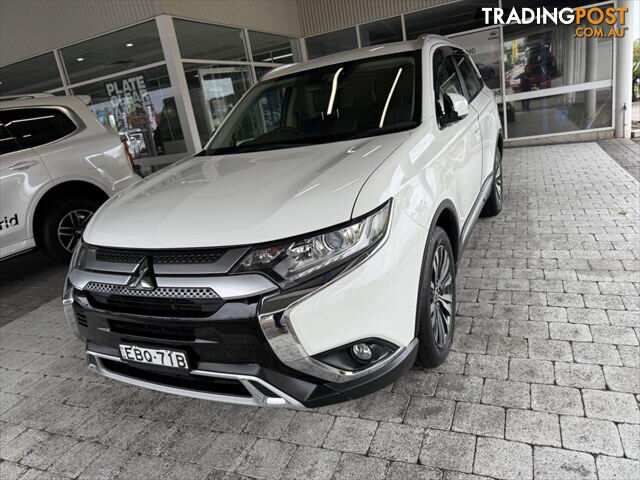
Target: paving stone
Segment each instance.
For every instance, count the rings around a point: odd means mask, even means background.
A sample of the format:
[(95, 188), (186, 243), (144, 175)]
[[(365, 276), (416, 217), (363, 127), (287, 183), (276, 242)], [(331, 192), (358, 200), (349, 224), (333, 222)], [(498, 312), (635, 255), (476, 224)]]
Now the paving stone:
[(33, 445), (32, 449), (21, 458), (20, 463), (31, 467), (46, 470), (62, 455), (72, 448), (78, 441), (70, 437), (59, 435), (49, 434), (39, 442)]
[(606, 381), (610, 389), (618, 391), (640, 394), (640, 375), (638, 375), (638, 370), (633, 368), (620, 367), (604, 366), (603, 369)]
[(585, 408), (586, 416), (589, 417), (619, 422), (636, 423), (640, 423), (640, 412), (633, 394), (607, 391), (591, 390), (583, 390), (582, 394)]
[(477, 334), (469, 335), (461, 334), (463, 335), (455, 334), (452, 344), (452, 349), (457, 352), (468, 353), (485, 353), (486, 351), (488, 339), (486, 335), (481, 335)]
[(210, 426), (211, 428), (225, 432), (240, 432), (256, 413), (259, 409), (256, 407), (232, 404), (221, 404), (217, 414)]
[(509, 380), (518, 381), (542, 383), (553, 383), (554, 379), (553, 366), (551, 362), (544, 360), (516, 358), (510, 358), (509, 375)]
[(538, 338), (545, 339), (549, 338), (548, 325), (546, 322), (530, 321), (520, 321), (510, 320), (510, 326), (509, 335), (513, 337), (534, 338)]
[(608, 310), (607, 313), (611, 325), (620, 326), (633, 327), (637, 327), (640, 322), (638, 317), (638, 313), (634, 311), (630, 311)]
[(529, 307), (529, 320), (533, 321), (542, 322), (568, 322), (567, 309), (562, 307), (536, 306), (538, 305)]
[(557, 385), (581, 388), (585, 388), (604, 389), (605, 385), (604, 375), (602, 371), (602, 367), (598, 365), (563, 362), (555, 362), (555, 377)]
[(640, 460), (640, 426), (638, 425), (626, 424), (622, 423), (618, 425), (618, 429), (623, 446), (625, 456), (629, 458)]
[(130, 451), (119, 449), (114, 447), (110, 447), (99, 456), (97, 460), (91, 463), (81, 474), (79, 478), (82, 480), (110, 480), (118, 477), (132, 459), (138, 455)]
[(640, 348), (631, 346), (623, 345), (619, 345), (618, 348), (619, 353), (624, 366), (627, 367), (640, 368)]
[(301, 479), (310, 480), (330, 480), (341, 456), (339, 452), (303, 446), (298, 448), (288, 463), (282, 475), (282, 480), (297, 480)]
[[(105, 427), (105, 433), (97, 439), (102, 443), (124, 449), (141, 432), (148, 428), (153, 422), (150, 420), (134, 417), (120, 415), (118, 421), (109, 428)], [(100, 413), (96, 413), (94, 417), (98, 418)], [(109, 418), (105, 421), (109, 422)]]
[(574, 360), (579, 363), (590, 363), (595, 364), (621, 366), (622, 362), (618, 351), (614, 345), (589, 343), (576, 342), (572, 344)]
[(588, 326), (581, 324), (559, 323), (550, 323), (549, 326), (550, 335), (551, 339), (556, 340), (578, 341), (587, 342), (593, 341), (590, 330)]
[(506, 379), (508, 375), (508, 358), (496, 356), (488, 355), (469, 354), (467, 357), (467, 364), (465, 370), (465, 375), (477, 376), (485, 378)]
[(153, 456), (157, 455), (163, 450), (173, 434), (178, 429), (177, 425), (166, 422), (155, 421), (150, 424), (143, 430), (135, 436), (131, 437), (125, 445), (126, 449)]
[(529, 357), (533, 359), (539, 359), (557, 361), (572, 361), (573, 359), (570, 345), (567, 341), (552, 340), (529, 339)]
[(535, 384), (531, 386), (531, 408), (534, 410), (560, 414), (569, 415), (583, 415), (584, 413), (580, 392), (578, 389), (552, 385), (541, 385)]
[(590, 327), (593, 338), (593, 341), (597, 343), (604, 343), (620, 345), (631, 345), (638, 346), (638, 340), (632, 328), (628, 327), (614, 326), (594, 325)]
[(487, 354), (494, 356), (519, 357), (528, 357), (528, 344), (526, 338), (520, 338), (500, 336), (492, 336), (489, 339), (487, 350)]
[(219, 433), (211, 432), (208, 428), (179, 425), (172, 431), (171, 435), (163, 445), (160, 455), (180, 461), (195, 463), (203, 456), (207, 448)]
[(399, 423), (403, 420), (410, 399), (409, 395), (404, 394), (400, 394), (384, 391), (378, 391), (366, 397), (360, 415), (363, 418), (375, 420), (382, 420)]
[(381, 422), (377, 429), (369, 450), (369, 455), (397, 461), (416, 463), (418, 459), (423, 436), (423, 428), (407, 425)]
[(168, 461), (168, 469), (163, 472), (163, 480), (182, 480), (186, 479), (191, 480), (209, 480), (213, 469), (211, 467), (190, 463), (175, 461)]
[(284, 432), (295, 415), (294, 411), (286, 409), (261, 408), (252, 418), (246, 426), (244, 430), (245, 433), (265, 438), (278, 439)]
[(598, 454), (604, 454), (616, 456), (621, 456), (623, 451), (616, 427), (613, 422), (586, 418), (567, 416), (560, 417), (563, 446), (570, 449), (575, 450), (585, 451)]
[(450, 351), (448, 356), (444, 363), (437, 367), (429, 370), (433, 373), (446, 373), (463, 374), (466, 362), (466, 355), (467, 354), (453, 351)]
[(233, 471), (241, 463), (248, 451), (256, 440), (256, 438), (245, 434), (222, 433), (208, 446), (204, 453), (198, 461), (198, 463), (222, 470)]
[(577, 323), (591, 325), (600, 324), (609, 325), (609, 320), (605, 309), (585, 308), (568, 308), (567, 313), (568, 321), (571, 323)]
[(268, 439), (260, 438), (253, 445), (244, 459), (237, 468), (237, 472), (244, 475), (270, 479), (275, 479), (280, 477), (286, 465), (294, 454), (296, 447), (293, 445)]
[(24, 474), (28, 469), (28, 467), (20, 465), (16, 463), (8, 461), (0, 463), (0, 478), (8, 480), (16, 480)]
[(483, 382), (481, 378), (462, 375), (444, 374), (441, 375), (439, 384), (436, 392), (436, 396), (443, 398), (461, 401), (480, 402)]
[(423, 427), (447, 430), (451, 428), (455, 407), (455, 401), (431, 397), (427, 397), (413, 396), (411, 400), (404, 419), (404, 423)]
[(372, 439), (378, 424), (372, 420), (357, 419), (342, 417), (337, 417), (323, 444), (324, 448), (339, 450), (344, 452), (367, 453)]
[(297, 412), (289, 424), (281, 439), (285, 441), (302, 445), (313, 446), (317, 447), (321, 446), (329, 431), (334, 421), (334, 417), (329, 415), (310, 412)]
[(527, 410), (507, 409), (505, 438), (509, 440), (519, 441), (536, 445), (561, 446), (561, 440), (559, 419), (557, 415)]
[(444, 480), (491, 480), (490, 477), (482, 476), (478, 475), (452, 471), (445, 471)]
[(380, 480), (384, 479), (387, 468), (389, 462), (383, 459), (371, 457), (366, 457), (361, 455), (350, 453), (344, 453), (338, 464), (333, 477), (336, 480)]
[(628, 459), (611, 457), (600, 455), (596, 460), (599, 478), (601, 480), (637, 480), (640, 476), (640, 461)]
[(410, 369), (401, 376), (395, 383), (392, 390), (397, 393), (402, 393), (414, 395), (434, 395), (435, 393), (438, 381), (439, 375), (424, 369)]
[(392, 462), (387, 471), (386, 480), (405, 480), (409, 479), (416, 480), (442, 480), (442, 471), (432, 467), (401, 462)]
[(61, 476), (50, 472), (34, 468), (30, 468), (19, 480), (66, 480), (66, 477)]
[(529, 408), (530, 404), (530, 387), (528, 383), (501, 380), (487, 379), (484, 385), (482, 395), (482, 403), (506, 407)]
[(547, 447), (534, 447), (534, 478), (542, 480), (597, 480), (595, 461), (592, 455), (582, 452), (578, 452)]
[(210, 427), (213, 423), (215, 418), (220, 412), (224, 404), (193, 398), (187, 398), (179, 416), (174, 419), (174, 422), (180, 424), (191, 425), (203, 427)]
[(171, 467), (172, 463), (171, 460), (145, 454), (138, 454), (133, 456), (130, 460), (124, 467), (120, 475), (121, 478), (132, 479), (159, 480), (164, 480), (168, 471)]
[(475, 446), (476, 441), (474, 436), (469, 434), (442, 431), (438, 430), (426, 430), (419, 459), (421, 464), (427, 465), (439, 468), (454, 470), (470, 473), (473, 467), (473, 463)]
[(107, 448), (106, 446), (95, 442), (85, 442), (78, 443), (54, 461), (50, 468), (51, 472), (62, 475), (66, 477), (75, 478), (100, 456)]
[(533, 464), (532, 451), (531, 446), (525, 444), (497, 439), (485, 438), (480, 437), (477, 441), (477, 446), (475, 460), (473, 469), (474, 473), (485, 475), (501, 479), (532, 479)]
[(456, 406), (453, 422), (452, 430), (480, 435), (504, 438), (505, 416), (504, 409), (496, 406), (466, 403), (460, 402)]

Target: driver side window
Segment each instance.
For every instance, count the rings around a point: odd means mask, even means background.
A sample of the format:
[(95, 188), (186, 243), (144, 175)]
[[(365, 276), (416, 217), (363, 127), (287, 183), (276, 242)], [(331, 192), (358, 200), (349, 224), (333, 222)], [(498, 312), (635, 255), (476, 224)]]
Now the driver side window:
[(447, 95), (451, 93), (464, 95), (461, 82), (451, 56), (445, 56), (444, 49), (438, 49), (434, 55), (434, 86), (436, 115), (440, 123), (442, 118), (453, 113), (453, 107), (450, 100)]

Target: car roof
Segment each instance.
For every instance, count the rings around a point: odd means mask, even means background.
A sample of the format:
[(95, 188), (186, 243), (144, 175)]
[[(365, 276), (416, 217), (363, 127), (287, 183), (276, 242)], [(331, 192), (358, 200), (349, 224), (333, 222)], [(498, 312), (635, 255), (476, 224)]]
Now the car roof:
[(305, 62), (289, 64), (278, 67), (270, 71), (262, 77), (262, 81), (271, 79), (304, 71), (347, 62), (367, 58), (373, 58), (379, 56), (418, 50), (427, 48), (436, 43), (445, 43), (453, 46), (457, 46), (447, 38), (437, 35), (423, 35), (414, 40), (405, 41), (373, 46), (350, 50), (325, 56)]
[(35, 93), (37, 94), (24, 94), (0, 97), (0, 108), (32, 107), (47, 106), (57, 106), (78, 107), (78, 100), (84, 105), (90, 102), (90, 96), (57, 96), (50, 94)]

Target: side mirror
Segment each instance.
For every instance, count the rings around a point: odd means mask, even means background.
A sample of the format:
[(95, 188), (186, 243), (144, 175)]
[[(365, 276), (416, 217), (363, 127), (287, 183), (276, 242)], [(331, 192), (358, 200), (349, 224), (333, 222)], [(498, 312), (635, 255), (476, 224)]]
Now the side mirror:
[(446, 106), (445, 109), (446, 113), (440, 117), (440, 122), (442, 126), (445, 126), (456, 122), (467, 116), (469, 112), (469, 105), (467, 100), (463, 95), (452, 93), (447, 93), (445, 96), (445, 102)]
[(459, 94), (450, 93), (448, 94), (453, 106), (453, 110), (457, 115), (459, 120), (467, 116), (469, 112), (469, 105), (467, 99), (463, 96)]

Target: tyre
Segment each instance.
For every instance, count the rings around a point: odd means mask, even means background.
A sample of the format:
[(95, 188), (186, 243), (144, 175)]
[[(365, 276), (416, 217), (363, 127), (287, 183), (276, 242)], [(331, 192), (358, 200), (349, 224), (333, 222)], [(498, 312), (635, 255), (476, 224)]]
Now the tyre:
[(430, 368), (435, 367), (443, 363), (447, 357), (450, 350), (455, 328), (455, 262), (450, 240), (446, 232), (440, 227), (436, 226), (431, 233), (427, 244), (422, 273), (418, 302), (417, 323), (419, 345), (416, 366)]
[(101, 204), (93, 199), (72, 199), (63, 201), (51, 209), (46, 218), (42, 227), (42, 244), (45, 251), (48, 255), (61, 262), (66, 263), (70, 260), (71, 255), (89, 219)]
[(484, 206), (480, 215), (484, 217), (490, 216), (494, 216), (500, 213), (502, 209), (503, 195), (503, 181), (502, 158), (499, 148), (496, 145), (495, 160), (495, 170), (493, 183), (491, 193)]

